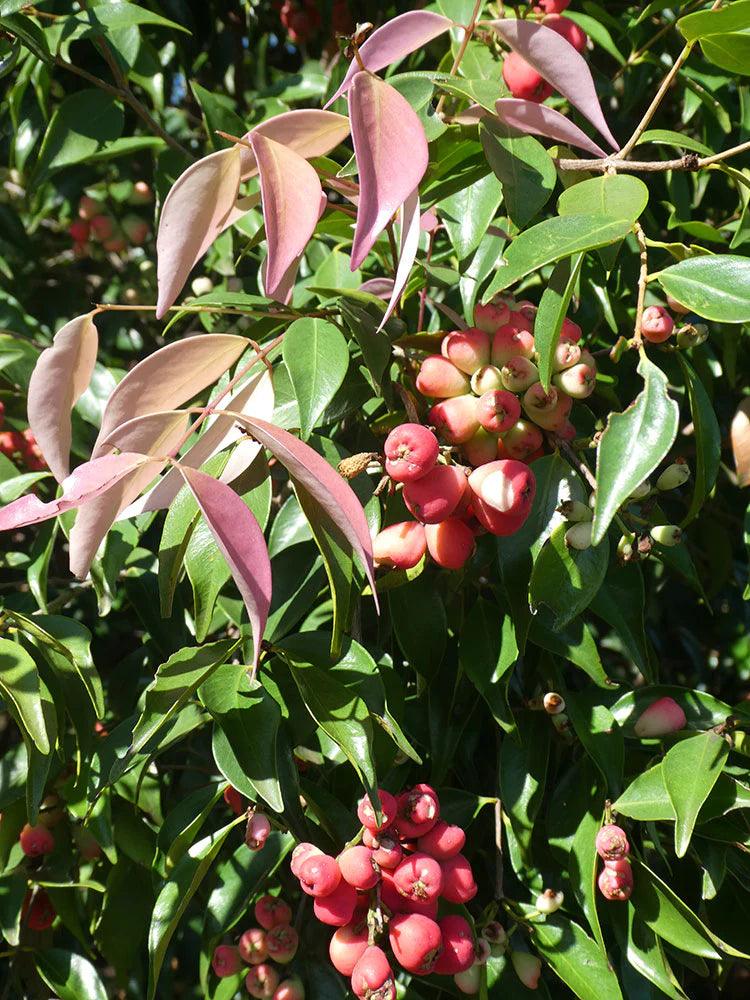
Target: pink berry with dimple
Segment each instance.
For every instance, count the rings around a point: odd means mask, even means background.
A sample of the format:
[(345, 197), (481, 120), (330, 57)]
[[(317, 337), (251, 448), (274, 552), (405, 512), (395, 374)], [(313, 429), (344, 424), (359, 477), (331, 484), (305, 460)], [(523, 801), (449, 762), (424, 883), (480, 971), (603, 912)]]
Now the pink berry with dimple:
[(617, 825), (607, 824), (598, 831), (595, 843), (596, 850), (600, 857), (606, 860), (615, 860), (625, 858), (629, 853), (629, 843), (625, 831)]
[(417, 838), (428, 832), (435, 824), (439, 818), (440, 812), (439, 800), (436, 792), (428, 785), (421, 783), (401, 795), (398, 800), (398, 813), (396, 824), (401, 838)]
[(533, 420), (541, 427), (549, 431), (556, 431), (564, 426), (567, 421), (573, 405), (573, 398), (560, 390), (554, 388), (549, 391), (556, 391), (557, 395), (557, 399), (554, 405), (548, 409), (537, 411), (533, 416)]
[(451, 825), (440, 819), (431, 830), (420, 838), (417, 843), (418, 850), (427, 854), (439, 861), (446, 860), (460, 853), (465, 844), (466, 838), (464, 830), (456, 825)]
[(269, 931), (266, 936), (266, 942), (269, 958), (281, 964), (286, 964), (293, 959), (298, 949), (299, 939), (297, 932), (291, 925), (278, 925)]
[(323, 855), (322, 851), (314, 845), (308, 842), (302, 842), (296, 846), (292, 852), (290, 866), (292, 873), (299, 878), (300, 867), (307, 858), (316, 855)]
[(259, 898), (254, 907), (254, 917), (263, 929), (269, 930), (278, 925), (290, 924), (292, 917), (292, 911), (290, 906), (282, 899), (267, 894)]
[(263, 848), (271, 831), (271, 825), (267, 816), (262, 813), (254, 813), (248, 820), (245, 837), (245, 842), (248, 848), (252, 851), (258, 851)]
[(643, 312), (641, 328), (643, 337), (651, 343), (661, 343), (665, 341), (672, 335), (674, 328), (674, 320), (666, 309), (661, 306), (649, 306)]
[(272, 997), (279, 984), (280, 976), (274, 967), (265, 963), (256, 966), (249, 971), (245, 980), (245, 986), (250, 995), (258, 1000)]
[(352, 992), (361, 1000), (396, 1000), (396, 989), (392, 969), (385, 953), (378, 946), (369, 946), (365, 950), (353, 969), (351, 981)]
[(517, 397), (512, 393), (506, 390), (495, 390), (483, 394), (479, 399), (477, 406), (477, 412), (480, 423), (486, 431), (496, 434), (500, 434), (510, 429), (521, 417), (521, 406)]
[(357, 909), (359, 899), (357, 891), (352, 885), (342, 879), (336, 889), (331, 893), (324, 897), (315, 898), (313, 906), (315, 915), (318, 920), (326, 925), (339, 927), (347, 925), (352, 919)]
[(306, 894), (316, 897), (324, 897), (331, 894), (339, 885), (341, 878), (341, 874), (335, 858), (324, 854), (308, 857), (300, 866), (299, 877), (301, 887)]
[(494, 366), (501, 368), (507, 364), (511, 359), (518, 357), (530, 358), (534, 350), (534, 338), (531, 332), (519, 328), (511, 322), (498, 329), (493, 338), (491, 352), (491, 361)]
[(347, 977), (351, 976), (357, 963), (367, 949), (368, 945), (368, 930), (366, 922), (362, 921), (358, 924), (348, 924), (339, 928), (332, 936), (329, 946), (329, 956), (332, 964), (337, 971)]
[(491, 302), (484, 305), (479, 303), (475, 306), (474, 313), (474, 322), (476, 327), (488, 333), (493, 333), (501, 326), (507, 323), (510, 316), (510, 310), (506, 302), (500, 301), (498, 302)]
[(439, 955), (442, 943), (440, 929), (437, 923), (429, 917), (415, 913), (397, 914), (391, 920), (389, 926), (389, 940), (396, 959), (403, 968), (416, 975), (427, 975), (433, 971)]
[(423, 525), (418, 522), (401, 522), (388, 526), (377, 534), (373, 541), (373, 557), (376, 565), (384, 565), (403, 570), (411, 569), (417, 565), (425, 555), (426, 549), (426, 539)]
[(443, 881), (442, 896), (451, 903), (465, 903), (473, 899), (478, 890), (470, 863), (463, 855), (459, 854), (441, 863), (443, 874)]
[(581, 359), (581, 349), (577, 344), (568, 342), (560, 341), (556, 346), (553, 364), (553, 371), (558, 372), (563, 371), (579, 363)]
[(403, 491), (403, 499), (410, 512), (424, 524), (433, 524), (442, 521), (451, 516), (459, 506), (467, 489), (467, 478), (464, 469), (459, 466), (438, 465), (426, 476), (416, 482), (407, 484)]
[(378, 796), (381, 808), (381, 817), (379, 821), (368, 795), (363, 796), (358, 803), (357, 814), (359, 820), (366, 829), (373, 833), (377, 833), (386, 828), (392, 823), (397, 813), (397, 802), (396, 797), (386, 790), (378, 788)]
[(462, 372), (450, 361), (441, 355), (434, 355), (426, 358), (422, 363), (416, 381), (416, 387), (424, 396), (440, 399), (445, 399), (462, 395), (468, 392), (470, 388), (470, 382), (468, 376)]
[(462, 972), (471, 967), (475, 960), (475, 949), (473, 932), (468, 922), (462, 915), (450, 915), (444, 917), (437, 922), (441, 932), (442, 949), (435, 966), (435, 972), (439, 974), (451, 975)]
[(554, 375), (553, 380), (555, 386), (574, 399), (586, 399), (595, 391), (597, 373), (595, 368), (583, 363), (579, 363)]
[(262, 963), (268, 958), (268, 951), (266, 937), (266, 931), (259, 928), (250, 928), (241, 935), (238, 944), (238, 952), (243, 961), (248, 964), (255, 965)]
[(425, 535), (428, 551), (433, 560), (440, 566), (447, 569), (456, 570), (462, 568), (474, 552), (475, 546), (475, 537), (470, 528), (462, 521), (454, 517), (450, 517), (437, 524), (429, 524), (425, 526)]
[(490, 338), (484, 330), (476, 328), (467, 329), (448, 334), (441, 344), (441, 350), (444, 357), (463, 373), (471, 376), (480, 368), (489, 363), (490, 355)]
[(379, 868), (373, 859), (373, 851), (362, 845), (356, 845), (342, 852), (338, 858), (338, 864), (343, 879), (356, 889), (361, 890), (368, 890), (374, 887), (380, 879), (380, 873)]
[(377, 845), (373, 847), (373, 860), (382, 869), (392, 870), (396, 868), (402, 860), (403, 854), (403, 849), (400, 843), (392, 837), (388, 835), (383, 835), (378, 838)]
[(605, 866), (598, 877), (598, 887), (603, 896), (610, 901), (625, 901), (630, 898), (633, 886), (632, 870), (620, 872), (611, 870)]
[(213, 970), (217, 977), (223, 978), (235, 975), (242, 967), (242, 962), (237, 948), (226, 945), (220, 945), (214, 951), (211, 962)]
[(537, 367), (527, 358), (519, 355), (511, 358), (504, 364), (501, 370), (501, 377), (503, 385), (508, 391), (519, 393), (524, 391), (539, 380), (539, 373)]
[(396, 482), (412, 482), (427, 474), (435, 465), (439, 452), (439, 444), (437, 438), (427, 427), (413, 423), (405, 423), (394, 429), (387, 437), (384, 448), (386, 458), (385, 469), (389, 476)]
[(19, 843), (24, 854), (29, 857), (36, 858), (50, 853), (54, 850), (55, 842), (54, 837), (50, 830), (41, 823), (33, 826), (27, 823), (23, 827), (19, 836)]
[(440, 894), (443, 884), (443, 874), (439, 863), (427, 854), (416, 853), (401, 862), (393, 874), (394, 885), (399, 893), (408, 899), (423, 902), (428, 902), (437, 898)]
[(444, 399), (433, 406), (428, 413), (428, 422), (436, 428), (438, 434), (449, 444), (461, 444), (472, 438), (480, 426), (477, 411), (477, 399), (472, 395), (463, 395), (448, 399)]
[(524, 461), (541, 447), (543, 443), (543, 436), (539, 428), (526, 420), (520, 420), (502, 437), (502, 443), (507, 454), (515, 460)]
[(642, 713), (636, 722), (634, 728), (635, 734), (641, 738), (654, 738), (684, 729), (687, 723), (685, 712), (677, 702), (670, 697), (663, 697), (650, 704)]

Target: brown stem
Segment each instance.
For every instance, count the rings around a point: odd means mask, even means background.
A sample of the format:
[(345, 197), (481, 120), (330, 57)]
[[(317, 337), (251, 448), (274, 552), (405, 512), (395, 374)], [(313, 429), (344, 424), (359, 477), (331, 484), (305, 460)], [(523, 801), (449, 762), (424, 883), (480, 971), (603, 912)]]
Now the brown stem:
[[(420, 292), (420, 302), (417, 328), (417, 332), (421, 332), (423, 328), (426, 306), (428, 283), (427, 277), (424, 286)], [(425, 260), (425, 265), (429, 265), (433, 252), (435, 236), (435, 232), (433, 230), (429, 236), (429, 242)]]
[(496, 864), (495, 891), (495, 898), (499, 900), (503, 899), (504, 895), (503, 849), (502, 803), (498, 797), (495, 802), (494, 810), (495, 830)]
[(640, 264), (634, 333), (632, 346), (639, 349), (643, 346), (641, 334), (648, 272), (648, 252), (645, 234), (640, 224), (636, 221), (634, 228), (640, 251)]
[(559, 438), (555, 438), (550, 442), (559, 448), (565, 455), (571, 465), (588, 484), (595, 492), (597, 488), (596, 478), (586, 464), (579, 457), (569, 443)]
[[(451, 68), (448, 75), (452, 77), (457, 74), (459, 67), (467, 48), (477, 22), (482, 4), (482, 0), (476, 0), (470, 22), (464, 29), (464, 35)], [(447, 96), (445, 92), (440, 98), (436, 108), (436, 115), (440, 115)]]

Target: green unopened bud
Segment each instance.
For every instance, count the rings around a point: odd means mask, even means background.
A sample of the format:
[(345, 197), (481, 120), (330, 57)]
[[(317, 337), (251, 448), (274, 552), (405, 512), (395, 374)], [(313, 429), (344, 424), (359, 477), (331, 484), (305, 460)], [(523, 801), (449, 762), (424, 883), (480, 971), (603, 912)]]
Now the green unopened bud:
[(579, 501), (572, 500), (562, 501), (557, 510), (563, 517), (572, 522), (584, 522), (592, 520), (593, 516), (593, 512), (589, 506)]
[(677, 346), (682, 349), (685, 349), (698, 346), (705, 342), (708, 336), (708, 327), (704, 324), (691, 324), (681, 328), (676, 337)]
[(555, 912), (562, 906), (564, 899), (564, 894), (560, 891), (557, 892), (552, 889), (545, 889), (543, 893), (538, 896), (535, 902), (536, 909), (541, 913), (546, 914), (550, 914)]
[(635, 488), (630, 495), (630, 499), (637, 500), (643, 499), (645, 497), (651, 492), (651, 486), (648, 480), (646, 480)]
[(685, 484), (690, 477), (690, 472), (689, 468), (685, 462), (676, 462), (665, 469), (658, 478), (656, 484), (656, 488), (661, 491), (668, 491), (679, 487)]
[(617, 554), (619, 559), (623, 562), (630, 562), (638, 558), (638, 553), (633, 536), (622, 535), (617, 547)]
[(651, 528), (650, 535), (653, 540), (659, 544), (667, 547), (671, 547), (679, 544), (682, 540), (682, 531), (678, 525), (659, 525)]
[(592, 522), (579, 522), (571, 526), (565, 533), (565, 544), (570, 548), (578, 550), (585, 550), (591, 546), (592, 526)]

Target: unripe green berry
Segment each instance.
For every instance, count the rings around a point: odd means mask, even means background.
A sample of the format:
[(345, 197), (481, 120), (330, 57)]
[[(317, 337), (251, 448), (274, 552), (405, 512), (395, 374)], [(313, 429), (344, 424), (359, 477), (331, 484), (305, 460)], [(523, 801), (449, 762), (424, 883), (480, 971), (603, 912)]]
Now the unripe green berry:
[(501, 389), (503, 388), (501, 372), (498, 368), (493, 365), (487, 365), (478, 369), (471, 377), (471, 390), (478, 396), (482, 396), (485, 392)]
[(670, 547), (678, 545), (682, 540), (682, 531), (678, 525), (659, 525), (651, 528), (650, 535), (653, 540), (663, 546)]
[(630, 495), (630, 499), (637, 500), (645, 498), (651, 491), (651, 486), (648, 480), (646, 480), (635, 488)]
[(690, 477), (690, 470), (686, 463), (682, 462), (677, 462), (670, 465), (661, 473), (656, 482), (656, 488), (661, 491), (668, 491), (679, 487), (685, 484)]
[(591, 546), (592, 526), (592, 522), (580, 522), (572, 525), (565, 533), (565, 544), (570, 548), (578, 550), (585, 550)]
[(589, 506), (579, 501), (573, 500), (568, 500), (562, 502), (557, 509), (559, 513), (569, 521), (576, 523), (590, 521), (593, 517), (593, 512)]
[(704, 343), (708, 337), (708, 327), (704, 324), (690, 324), (678, 332), (676, 339), (678, 348), (685, 349), (695, 347)]
[(557, 892), (552, 889), (545, 889), (537, 898), (535, 902), (536, 909), (541, 913), (546, 914), (551, 914), (555, 912), (562, 906), (564, 899), (564, 894), (560, 891)]

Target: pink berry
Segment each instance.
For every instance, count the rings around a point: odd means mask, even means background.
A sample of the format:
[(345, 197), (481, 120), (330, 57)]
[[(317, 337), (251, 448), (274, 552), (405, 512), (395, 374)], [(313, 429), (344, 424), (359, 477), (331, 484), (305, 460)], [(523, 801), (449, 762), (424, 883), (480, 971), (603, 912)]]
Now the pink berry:
[(473, 533), (467, 525), (457, 518), (450, 517), (438, 524), (429, 524), (425, 526), (425, 536), (429, 553), (433, 560), (441, 567), (454, 570), (462, 568), (471, 556), (475, 547), (475, 538)]
[(497, 437), (489, 433), (480, 427), (477, 431), (462, 447), (462, 452), (465, 459), (471, 466), (476, 467), (480, 466), (496, 459), (498, 446)]
[(579, 363), (568, 369), (560, 372), (553, 377), (554, 385), (574, 399), (585, 399), (593, 393), (596, 386), (596, 369), (586, 364)]
[(444, 520), (456, 511), (467, 489), (467, 479), (464, 469), (459, 466), (437, 465), (432, 471), (418, 481), (405, 485), (403, 492), (403, 498), (407, 507), (413, 515), (425, 524), (433, 524)]
[(513, 460), (499, 460), (480, 467), (472, 472), (469, 478), (469, 486), (473, 494), (486, 504), (504, 514), (512, 516), (527, 516), (532, 506), (536, 490), (536, 483), (534, 474), (528, 466), (521, 462)]
[(516, 52), (511, 52), (504, 57), (502, 72), (503, 78), (509, 90), (514, 97), (540, 103), (552, 94), (552, 88), (537, 71)]
[(281, 982), (273, 995), (273, 1000), (305, 1000), (305, 990), (301, 979), (297, 976), (294, 976)]
[(674, 327), (674, 321), (668, 311), (663, 306), (649, 306), (643, 312), (641, 329), (643, 337), (651, 343), (661, 343), (667, 340), (672, 334)]
[(442, 896), (451, 903), (465, 903), (473, 899), (478, 890), (474, 878), (471, 866), (463, 855), (459, 854), (441, 863), (443, 874), (443, 881)]
[(265, 998), (272, 998), (279, 984), (280, 976), (273, 966), (266, 964), (261, 964), (252, 968), (248, 973), (245, 980), (245, 986), (250, 995), (258, 1000)]
[(471, 388), (473, 393), (480, 397), (489, 392), (503, 388), (502, 383), (502, 374), (499, 368), (492, 365), (486, 365), (476, 371), (471, 378)]
[(605, 866), (598, 877), (598, 887), (603, 896), (610, 901), (624, 901), (630, 898), (633, 886), (632, 870), (619, 872), (612, 870)]
[(297, 932), (291, 925), (278, 925), (267, 932), (266, 943), (269, 958), (281, 964), (286, 964), (293, 959), (298, 949), (299, 939)]
[(495, 390), (483, 394), (478, 401), (477, 412), (480, 423), (485, 430), (495, 434), (500, 434), (510, 429), (521, 417), (521, 406), (516, 396), (507, 390)]
[(244, 800), (240, 792), (231, 785), (227, 785), (223, 793), (223, 800), (236, 816), (242, 814), (245, 810), (245, 805)]
[(359, 898), (356, 889), (342, 878), (336, 889), (328, 895), (314, 900), (314, 912), (316, 917), (320, 922), (330, 926), (341, 927), (350, 923), (357, 909)]
[(556, 346), (553, 364), (553, 368), (555, 372), (563, 371), (576, 365), (581, 361), (581, 349), (577, 344), (561, 340)]
[(267, 816), (262, 813), (253, 813), (248, 821), (245, 836), (245, 842), (248, 848), (252, 851), (258, 851), (263, 848), (271, 831), (271, 825)]
[(406, 899), (398, 891), (393, 879), (394, 871), (384, 870), (381, 873), (381, 882), (380, 889), (381, 899), (384, 905), (393, 913), (406, 911)]
[(554, 13), (558, 14), (565, 10), (569, 6), (570, 0), (537, 0), (533, 8), (534, 12), (550, 14)]
[(364, 827), (372, 833), (377, 833), (389, 826), (397, 814), (397, 798), (384, 789), (378, 788), (378, 797), (380, 801), (381, 817), (379, 821), (368, 794), (364, 796), (358, 803), (357, 816)]
[(153, 199), (153, 192), (147, 181), (139, 180), (134, 183), (132, 192), (128, 200), (132, 204), (149, 204)]
[(269, 895), (264, 895), (255, 903), (254, 912), (255, 919), (263, 929), (270, 930), (275, 926), (289, 924), (292, 918), (292, 909), (283, 899)]
[(442, 941), (442, 950), (435, 966), (435, 972), (439, 974), (451, 975), (462, 972), (474, 965), (475, 957), (474, 937), (471, 927), (464, 917), (457, 915), (449, 915), (439, 920), (438, 924), (440, 928)]
[(491, 361), (494, 366), (501, 368), (507, 364), (510, 360), (519, 357), (531, 358), (534, 348), (534, 339), (531, 332), (518, 328), (517, 324), (510, 322), (497, 329), (492, 341)]
[(511, 961), (515, 972), (521, 982), (529, 989), (537, 989), (538, 987), (542, 967), (540, 959), (524, 951), (519, 951), (514, 949), (511, 953)]
[(301, 887), (306, 894), (316, 897), (324, 897), (330, 895), (337, 887), (341, 879), (341, 873), (335, 858), (324, 854), (308, 857), (301, 865), (299, 871), (299, 878)]
[(481, 985), (481, 963), (469, 967), (463, 971), (454, 974), (453, 979), (455, 984), (460, 991), (467, 995), (475, 995), (479, 992)]
[(440, 819), (429, 832), (419, 838), (417, 846), (419, 851), (426, 853), (439, 861), (444, 861), (460, 853), (465, 843), (466, 838), (464, 830), (460, 827), (455, 825), (451, 825)]
[(365, 950), (354, 967), (351, 980), (352, 991), (361, 1000), (396, 1000), (396, 991), (393, 973), (386, 955), (379, 947), (369, 946)]
[(573, 399), (563, 391), (553, 387), (549, 393), (555, 392), (557, 397), (555, 404), (550, 408), (536, 411), (533, 415), (529, 414), (538, 425), (546, 430), (555, 432), (566, 424), (573, 405)]
[(476, 328), (470, 328), (449, 334), (442, 342), (441, 349), (443, 356), (462, 372), (471, 376), (480, 368), (488, 364), (490, 357), (490, 338), (484, 330)]
[(627, 857), (623, 857), (615, 859), (605, 859), (604, 866), (607, 870), (615, 873), (622, 874), (632, 873), (632, 870), (630, 862)]
[(385, 469), (389, 476), (396, 482), (410, 482), (421, 478), (435, 466), (439, 452), (439, 443), (434, 434), (426, 427), (419, 424), (407, 423), (395, 428), (387, 437), (384, 448), (386, 458)]
[(21, 907), (21, 919), (31, 931), (44, 931), (52, 927), (56, 916), (56, 911), (46, 891), (40, 888), (33, 894), (30, 889), (26, 894)]
[(604, 825), (598, 832), (595, 843), (596, 850), (600, 857), (606, 860), (614, 860), (626, 857), (630, 851), (628, 840), (625, 831), (613, 824)]
[(381, 869), (393, 870), (397, 867), (403, 856), (403, 850), (400, 843), (389, 835), (379, 836), (377, 844), (373, 849), (373, 860), (378, 864)]
[(242, 962), (237, 948), (226, 945), (220, 945), (215, 950), (211, 959), (212, 968), (217, 977), (223, 978), (235, 975), (242, 968)]
[(374, 887), (379, 880), (380, 874), (378, 866), (374, 863), (372, 850), (362, 845), (358, 845), (350, 848), (341, 853), (337, 859), (342, 878), (357, 890), (368, 890)]
[(417, 388), (424, 396), (440, 399), (445, 399), (462, 395), (469, 391), (470, 385), (467, 375), (462, 372), (450, 361), (441, 355), (432, 355), (423, 361), (415, 383)]
[(42, 823), (32, 827), (28, 822), (22, 829), (19, 838), (19, 843), (24, 854), (29, 857), (36, 858), (50, 853), (54, 850), (55, 842), (53, 834)]
[(240, 956), (245, 963), (252, 965), (257, 965), (265, 961), (268, 956), (268, 952), (266, 935), (266, 931), (259, 928), (250, 928), (241, 935), (238, 944), (238, 951)]
[(428, 832), (435, 824), (439, 818), (440, 812), (439, 800), (436, 792), (428, 785), (421, 783), (401, 795), (398, 800), (398, 813), (396, 824), (401, 838), (417, 838)]
[(78, 214), (80, 218), (86, 221), (90, 221), (95, 216), (101, 213), (103, 206), (101, 202), (84, 194), (79, 201), (78, 210)]
[(432, 972), (439, 956), (442, 942), (440, 928), (436, 922), (430, 918), (418, 913), (398, 914), (391, 919), (389, 926), (389, 940), (396, 959), (403, 968), (416, 975), (427, 975)]
[(299, 878), (300, 868), (303, 862), (309, 857), (316, 855), (321, 855), (324, 853), (314, 845), (307, 842), (302, 842), (295, 847), (292, 853), (290, 867), (293, 874)]
[(373, 541), (373, 555), (376, 565), (384, 565), (403, 570), (410, 569), (417, 565), (425, 555), (426, 549), (426, 541), (424, 527), (421, 523), (413, 521), (393, 524), (380, 531)]
[(74, 220), (71, 224), (68, 231), (74, 242), (79, 243), (84, 243), (88, 239), (90, 230), (88, 221), (82, 220)]
[(431, 408), (428, 414), (428, 420), (436, 429), (439, 435), (449, 444), (461, 444), (469, 440), (480, 427), (477, 411), (477, 399), (472, 395), (464, 395), (440, 401)]
[(122, 221), (122, 227), (125, 234), (131, 245), (138, 246), (142, 245), (148, 238), (150, 231), (150, 227), (147, 221), (134, 214), (129, 214), (124, 217)]
[(475, 497), (472, 502), (472, 509), (479, 524), (488, 532), (499, 537), (515, 534), (524, 524), (528, 514), (515, 515), (505, 514), (484, 503), (479, 497)]
[(479, 303), (475, 306), (474, 313), (474, 322), (476, 327), (488, 333), (493, 333), (501, 326), (508, 322), (510, 311), (507, 303), (501, 301), (497, 302), (491, 302), (484, 305)]
[(663, 736), (684, 729), (687, 723), (686, 715), (680, 705), (670, 697), (663, 697), (650, 704), (641, 714), (635, 724), (634, 729), (636, 735), (641, 738), (651, 738)]
[(504, 364), (501, 370), (502, 385), (511, 392), (522, 392), (538, 381), (539, 375), (537, 367), (527, 358), (519, 355), (511, 358)]
[(94, 215), (90, 220), (91, 233), (93, 238), (102, 242), (109, 240), (113, 237), (115, 231), (113, 218), (109, 215), (103, 214)]
[(337, 929), (331, 939), (329, 946), (329, 956), (332, 964), (337, 971), (347, 977), (351, 976), (357, 963), (367, 949), (368, 945), (368, 929), (365, 921), (358, 924), (348, 924)]
[(543, 445), (543, 436), (540, 430), (527, 420), (520, 420), (502, 437), (502, 444), (509, 457), (521, 461), (525, 461)]
[(571, 19), (557, 14), (548, 14), (541, 22), (544, 26), (553, 30), (563, 37), (579, 52), (583, 52), (586, 48), (588, 37), (578, 24)]
[(424, 902), (428, 902), (439, 897), (443, 884), (443, 876), (441, 868), (438, 862), (427, 854), (416, 853), (401, 862), (393, 874), (394, 885), (399, 893), (408, 899)]

